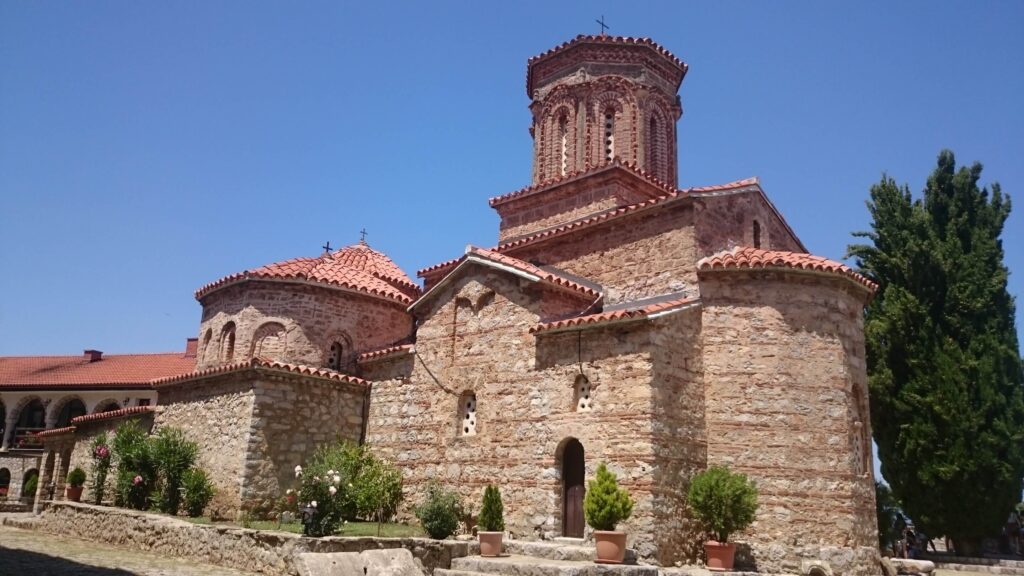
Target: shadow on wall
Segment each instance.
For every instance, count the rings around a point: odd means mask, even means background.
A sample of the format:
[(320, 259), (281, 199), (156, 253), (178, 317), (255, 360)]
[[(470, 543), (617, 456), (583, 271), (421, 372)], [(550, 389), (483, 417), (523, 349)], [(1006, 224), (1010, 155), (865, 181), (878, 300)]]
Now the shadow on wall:
[(134, 576), (135, 573), (119, 569), (90, 566), (62, 558), (24, 550), (8, 548), (0, 546), (0, 566), (3, 566), (4, 574), (66, 575), (85, 576)]

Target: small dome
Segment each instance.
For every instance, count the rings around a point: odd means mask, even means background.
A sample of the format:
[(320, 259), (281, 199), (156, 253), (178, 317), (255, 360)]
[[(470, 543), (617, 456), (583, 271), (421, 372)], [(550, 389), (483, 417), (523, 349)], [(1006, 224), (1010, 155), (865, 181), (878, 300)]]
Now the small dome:
[(403, 305), (409, 305), (420, 293), (419, 287), (386, 255), (370, 248), (364, 241), (317, 257), (302, 257), (270, 264), (224, 277), (199, 289), (195, 294), (196, 300), (201, 300), (211, 293), (227, 286), (250, 280), (265, 279), (283, 281), (293, 280), (304, 283), (317, 283), (391, 300)]

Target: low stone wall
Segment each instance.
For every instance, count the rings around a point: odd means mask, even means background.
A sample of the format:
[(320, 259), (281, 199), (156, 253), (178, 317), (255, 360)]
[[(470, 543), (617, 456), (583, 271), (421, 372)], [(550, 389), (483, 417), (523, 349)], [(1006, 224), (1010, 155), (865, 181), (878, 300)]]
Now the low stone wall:
[(195, 524), (179, 519), (136, 511), (67, 502), (50, 502), (42, 515), (22, 524), (16, 519), (6, 519), (5, 524), (38, 530), (44, 532), (94, 540), (136, 550), (149, 551), (168, 556), (185, 558), (235, 569), (270, 575), (298, 575), (295, 563), (299, 554), (310, 552), (361, 552), (365, 550), (407, 548), (422, 565), (425, 572), (431, 576), (435, 568), (449, 568), (453, 558), (469, 555), (468, 542), (431, 540), (423, 538), (356, 538), (334, 537), (316, 539), (283, 532), (261, 531)]

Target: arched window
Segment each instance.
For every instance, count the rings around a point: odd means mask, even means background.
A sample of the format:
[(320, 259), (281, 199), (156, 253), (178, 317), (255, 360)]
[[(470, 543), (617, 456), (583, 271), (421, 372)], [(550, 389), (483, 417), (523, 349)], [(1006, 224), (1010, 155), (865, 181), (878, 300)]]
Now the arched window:
[(605, 160), (610, 161), (613, 159), (615, 151), (614, 143), (615, 113), (614, 108), (610, 107), (605, 110), (604, 117), (604, 133), (605, 155)]
[(754, 219), (753, 224), (753, 228), (752, 232), (753, 236), (753, 244), (754, 248), (761, 248), (761, 227), (758, 221)]
[(236, 327), (234, 322), (232, 321), (224, 325), (221, 333), (220, 342), (220, 357), (222, 362), (230, 362), (234, 359), (235, 337)]
[(269, 322), (260, 326), (253, 335), (253, 348), (251, 354), (252, 357), (263, 357), (273, 359), (283, 359), (285, 350), (286, 330), (284, 326), (277, 322)]
[(574, 386), (574, 404), (576, 412), (588, 412), (592, 410), (592, 386), (587, 378), (581, 374), (576, 378)]
[(652, 115), (649, 124), (648, 151), (649, 173), (661, 179), (661, 169), (659, 161), (658, 132), (657, 119)]
[(460, 398), (459, 405), (459, 434), (462, 436), (472, 436), (477, 434), (477, 402), (475, 394), (471, 392), (464, 392)]
[(568, 118), (563, 114), (558, 121), (558, 133), (560, 153), (560, 173), (563, 177), (567, 174), (568, 168)]
[(55, 425), (56, 428), (62, 428), (70, 425), (73, 418), (87, 414), (86, 406), (79, 398), (73, 398), (63, 404)]
[(340, 371), (342, 364), (342, 360), (344, 352), (344, 346), (339, 342), (336, 341), (331, 344), (328, 359), (328, 367), (333, 370)]
[(199, 356), (204, 359), (208, 358), (210, 351), (210, 346), (212, 339), (212, 329), (208, 328), (206, 331), (202, 341), (202, 349)]

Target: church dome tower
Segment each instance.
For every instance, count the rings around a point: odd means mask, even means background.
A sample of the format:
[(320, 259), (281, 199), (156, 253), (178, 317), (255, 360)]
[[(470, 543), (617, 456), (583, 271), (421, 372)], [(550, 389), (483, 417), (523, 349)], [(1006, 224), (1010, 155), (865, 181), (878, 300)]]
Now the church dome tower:
[(683, 112), (677, 92), (688, 69), (686, 64), (650, 39), (581, 35), (576, 38), (529, 60), (526, 85), (533, 115), (531, 133), (534, 139), (533, 184), (538, 184), (588, 170), (616, 160), (633, 165), (650, 176), (670, 186), (676, 186), (677, 161), (675, 125)]

